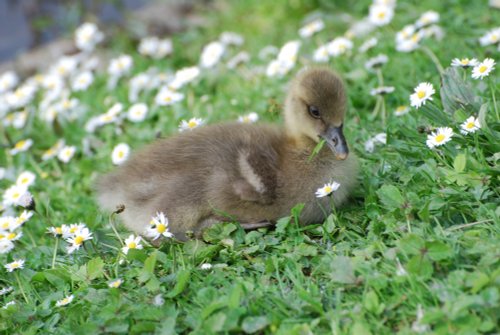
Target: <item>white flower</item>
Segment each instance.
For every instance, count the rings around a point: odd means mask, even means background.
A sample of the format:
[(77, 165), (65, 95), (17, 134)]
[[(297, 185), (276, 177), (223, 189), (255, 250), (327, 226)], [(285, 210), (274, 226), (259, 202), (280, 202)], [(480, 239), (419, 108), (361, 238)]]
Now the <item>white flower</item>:
[[(5, 254), (11, 251), (14, 247), (14, 245), (10, 240), (6, 239), (0, 239), (0, 254)], [(2, 234), (1, 231), (0, 234)]]
[(328, 51), (331, 56), (336, 57), (342, 55), (353, 48), (353, 44), (351, 40), (347, 38), (343, 37), (340, 37), (336, 38), (327, 45)]
[(15, 218), (11, 216), (4, 216), (0, 217), (0, 231), (10, 231), (14, 230), (19, 227), (18, 226)]
[(202, 52), (200, 63), (201, 67), (206, 68), (211, 68), (217, 64), (220, 60), (225, 50), (224, 44), (218, 41), (214, 41), (205, 46)]
[(232, 32), (223, 32), (220, 36), (219, 38), (220, 42), (228, 46), (230, 45), (234, 45), (238, 46), (243, 44), (244, 40), (244, 38), (240, 35), (236, 33)]
[(387, 63), (389, 59), (388, 59), (387, 55), (383, 54), (380, 54), (376, 56), (369, 59), (365, 62), (365, 68), (370, 71), (376, 68), (378, 68)]
[(391, 86), (384, 86), (376, 88), (375, 88), (370, 91), (370, 93), (372, 96), (379, 95), (383, 95), (394, 92), (395, 88)]
[(431, 329), (428, 325), (420, 323), (424, 316), (424, 313), (421, 305), (419, 304), (417, 308), (416, 319), (412, 324), (412, 330), (416, 333), (426, 333)]
[(359, 51), (363, 53), (376, 46), (378, 42), (378, 39), (374, 37), (372, 37), (364, 42), (359, 48)]
[(34, 208), (34, 199), (32, 195), (29, 191), (26, 191), (20, 198), (18, 201), (18, 205), (24, 208), (26, 208), (30, 209)]
[(399, 116), (405, 115), (406, 114), (410, 112), (410, 108), (407, 106), (401, 105), (403, 106), (398, 106), (394, 112), (394, 115)]
[(11, 71), (7, 71), (0, 76), (0, 94), (11, 90), (17, 85), (19, 81), (18, 77), (15, 72)]
[(392, 19), (394, 15), (394, 11), (392, 7), (383, 5), (378, 5), (374, 4), (370, 6), (369, 13), (369, 18), (370, 22), (377, 26), (382, 26), (386, 25), (391, 22)]
[(127, 254), (130, 249), (141, 249), (144, 247), (140, 244), (141, 242), (141, 237), (139, 236), (130, 235), (124, 242), (125, 246), (123, 247), (122, 248), (123, 253), (126, 254)]
[(103, 40), (104, 36), (98, 29), (96, 25), (92, 23), (85, 23), (75, 30), (75, 43), (77, 47), (81, 50), (89, 52), (93, 50), (97, 44)]
[(324, 197), (329, 195), (336, 191), (340, 186), (340, 184), (334, 181), (333, 182), (325, 184), (323, 187), (317, 189), (316, 193), (316, 197)]
[(0, 167), (0, 180), (4, 179), (6, 173), (6, 169), (2, 167)]
[(63, 235), (63, 231), (62, 227), (49, 227), (48, 229), (49, 233), (50, 233), (55, 237), (59, 237)]
[(451, 140), (451, 138), (453, 135), (453, 131), (451, 128), (447, 127), (441, 127), (431, 134), (427, 136), (427, 140), (426, 143), (428, 147), (432, 149), (432, 148), (443, 145), (444, 144)]
[(128, 144), (124, 143), (119, 143), (121, 144), (116, 145), (113, 150), (112, 153), (112, 161), (114, 165), (120, 165), (126, 161), (127, 160), (130, 153), (130, 147)]
[(123, 280), (121, 279), (116, 279), (108, 283), (108, 287), (113, 288), (117, 288), (121, 286), (123, 282)]
[(152, 219), (150, 222), (150, 226), (146, 231), (146, 235), (153, 239), (154, 240), (159, 238), (162, 236), (169, 238), (175, 237), (174, 236), (170, 231), (169, 233), (168, 221), (167, 217), (162, 212), (158, 212)]
[(241, 51), (233, 57), (227, 62), (227, 65), (228, 69), (232, 69), (236, 68), (240, 64), (248, 62), (250, 59), (250, 55), (245, 51)]
[(317, 62), (327, 62), (329, 59), (330, 54), (329, 53), (328, 49), (328, 45), (323, 45), (314, 51), (313, 58), (313, 60)]
[(319, 19), (317, 19), (307, 24), (299, 30), (299, 34), (302, 38), (306, 38), (311, 36), (316, 33), (324, 29), (324, 24), (323, 20)]
[(33, 140), (28, 138), (29, 139), (22, 140), (16, 143), (14, 147), (15, 148), (10, 149), (10, 154), (15, 155), (18, 153), (27, 151), (33, 144)]
[(27, 188), (33, 184), (35, 182), (36, 176), (35, 174), (29, 171), (25, 171), (20, 174), (19, 175), (16, 181), (16, 184), (20, 186), (23, 186)]
[(162, 106), (166, 106), (171, 105), (184, 99), (184, 94), (176, 92), (171, 90), (167, 87), (163, 87), (158, 93), (155, 98), (155, 101), (157, 105)]
[(152, 79), (150, 75), (146, 73), (140, 73), (135, 76), (130, 80), (129, 85), (129, 101), (134, 102), (138, 100), (139, 93), (150, 86)]
[(428, 11), (424, 13), (423, 13), (417, 21), (416, 21), (415, 25), (418, 29), (419, 28), (429, 25), (439, 22), (440, 14), (434, 11)]
[(24, 128), (25, 125), (28, 117), (28, 111), (26, 110), (19, 112), (13, 114), (12, 126), (16, 129), (20, 129)]
[(8, 302), (1, 308), (6, 309), (10, 306), (16, 305), (17, 304), (16, 301), (12, 301)]
[(131, 121), (132, 122), (143, 122), (146, 117), (148, 112), (148, 108), (146, 104), (142, 103), (138, 103), (133, 105), (129, 108), (127, 115), (127, 119)]
[(465, 122), (461, 124), (461, 133), (465, 135), (469, 133), (473, 133), (477, 131), (477, 130), (481, 128), (481, 126), (478, 119), (473, 116), (470, 116)]
[(63, 238), (66, 239), (70, 238), (75, 236), (75, 233), (81, 230), (86, 228), (86, 226), (84, 223), (80, 223), (76, 224), (77, 223), (69, 225), (69, 226), (64, 224), (61, 226)]
[(12, 272), (15, 270), (24, 268), (25, 259), (19, 259), (5, 265), (4, 266), (8, 272)]
[(410, 95), (411, 106), (418, 108), (422, 106), (428, 100), (433, 100), (432, 96), (435, 92), (433, 85), (427, 82), (422, 82), (424, 83), (420, 83), (414, 90), (414, 93)]
[(7, 92), (5, 95), (5, 99), (10, 108), (15, 109), (24, 107), (30, 103), (33, 99), (36, 91), (36, 89), (33, 85), (25, 84), (22, 86), (18, 87), (15, 91), (11, 92)]
[(54, 73), (62, 77), (66, 77), (74, 73), (77, 67), (78, 63), (77, 59), (74, 57), (69, 57), (65, 56), (60, 58), (55, 65), (51, 67), (49, 71), (50, 73)]
[(200, 69), (198, 67), (194, 66), (192, 67), (187, 67), (179, 70), (175, 73), (175, 77), (174, 78), (168, 85), (168, 87), (174, 90), (178, 89), (188, 83), (193, 81), (196, 77), (198, 77), (200, 73)]
[(56, 156), (65, 145), (65, 141), (61, 139), (57, 141), (55, 145), (50, 148), (46, 150), (42, 156), (42, 160), (45, 161), (52, 158)]
[(396, 257), (396, 263), (397, 261), (396, 267), (397, 265), (396, 271), (396, 275), (402, 277), (407, 275), (407, 272), (402, 265), (399, 259), (399, 258)]
[(128, 55), (122, 55), (112, 60), (111, 60), (109, 65), (108, 68), (108, 74), (112, 77), (120, 77), (130, 72), (131, 68), (132, 68), (133, 62), (132, 58)]
[(74, 146), (64, 146), (60, 151), (57, 156), (60, 161), (64, 163), (68, 163), (72, 158), (74, 155), (76, 151), (76, 147)]
[(155, 37), (146, 37), (141, 40), (138, 49), (139, 53), (143, 55), (153, 57), (151, 58), (159, 59), (164, 57), (167, 55), (172, 53), (173, 49), (172, 41), (169, 38), (160, 40), (159, 38)]
[(164, 305), (165, 301), (161, 293), (156, 295), (155, 295), (152, 301), (153, 305), (158, 307)]
[(483, 79), (484, 77), (488, 76), (490, 72), (494, 69), (495, 65), (496, 64), (494, 60), (490, 58), (486, 58), (480, 63), (475, 66), (474, 67), (472, 71), (472, 78), (475, 79)]
[(203, 119), (199, 118), (192, 118), (188, 121), (184, 120), (182, 120), (180, 125), (179, 127), (179, 131), (193, 130), (194, 129), (200, 126), (204, 123)]
[(480, 43), (481, 46), (485, 46), (489, 45), (496, 44), (500, 41), (500, 26), (489, 31), (479, 39)]
[(83, 91), (87, 90), (89, 86), (93, 83), (94, 77), (91, 71), (84, 71), (86, 72), (79, 73), (74, 79), (72, 83), (72, 87), (74, 91)]
[(6, 295), (8, 293), (12, 291), (13, 291), (13, 287), (11, 286), (7, 286), (9, 287), (5, 287), (0, 290), (0, 296)]
[(454, 58), (452, 61), (451, 66), (458, 67), (470, 67), (475, 66), (479, 63), (477, 59), (475, 58), (470, 59), (468, 58), (464, 58), (458, 59), (460, 58)]
[(416, 27), (413, 25), (406, 25), (403, 29), (397, 32), (396, 35), (396, 43), (398, 43), (409, 39), (414, 35), (416, 31)]
[(238, 122), (243, 123), (253, 123), (257, 121), (258, 121), (259, 117), (257, 113), (253, 112), (247, 115), (241, 116), (239, 116), (238, 121)]
[(374, 151), (375, 147), (375, 145), (379, 143), (385, 145), (387, 141), (387, 137), (386, 133), (380, 133), (369, 139), (365, 142), (365, 151), (371, 153)]
[(73, 237), (68, 238), (66, 241), (70, 244), (67, 248), (67, 252), (70, 254), (79, 249), (83, 244), (86, 240), (88, 240), (93, 239), (92, 234), (89, 230), (88, 228), (83, 228), (78, 230), (74, 233)]
[(5, 191), (3, 195), (3, 204), (6, 206), (17, 205), (19, 202), (21, 198), (27, 191), (27, 186), (13, 185), (6, 190)]
[(20, 239), (23, 236), (22, 231), (16, 232), (15, 231), (11, 232), (4, 232), (0, 231), (0, 239), (3, 240), (11, 241), (16, 241)]
[(212, 264), (208, 263), (204, 263), (200, 265), (200, 269), (205, 270), (210, 270), (212, 268)]
[(62, 299), (57, 301), (56, 304), (57, 307), (60, 307), (65, 306), (69, 304), (73, 301), (74, 297), (74, 295), (69, 295)]

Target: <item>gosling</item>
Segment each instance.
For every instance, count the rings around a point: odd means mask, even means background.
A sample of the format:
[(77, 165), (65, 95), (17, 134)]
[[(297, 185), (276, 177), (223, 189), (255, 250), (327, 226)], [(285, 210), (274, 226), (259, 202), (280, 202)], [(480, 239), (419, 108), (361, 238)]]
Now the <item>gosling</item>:
[[(344, 119), (346, 111), (346, 94), (343, 82), (335, 73), (325, 68), (310, 68), (301, 71), (292, 82), (284, 104), (284, 127), (267, 124), (254, 125), (250, 124), (225, 123), (206, 126), (159, 140), (133, 155), (125, 164), (99, 179), (97, 186), (98, 201), (103, 210), (114, 211), (118, 205), (124, 205), (125, 209), (121, 216), (125, 225), (138, 234), (143, 234), (150, 225), (151, 217), (162, 211), (168, 219), (170, 231), (180, 240), (185, 240), (193, 235), (199, 237), (204, 229), (213, 224), (225, 220), (235, 220), (248, 229), (272, 225), (280, 218), (289, 215), (290, 209), (298, 203), (304, 204), (299, 221), (304, 225), (321, 222), (325, 219), (325, 210), (331, 206), (331, 198), (316, 198), (315, 191), (326, 183), (334, 181), (340, 183), (340, 187), (332, 196), (336, 208), (345, 203), (356, 184), (358, 165), (356, 156), (349, 152), (343, 132)], [(311, 158), (313, 150), (323, 138), (330, 150), (324, 148), (316, 155)]]

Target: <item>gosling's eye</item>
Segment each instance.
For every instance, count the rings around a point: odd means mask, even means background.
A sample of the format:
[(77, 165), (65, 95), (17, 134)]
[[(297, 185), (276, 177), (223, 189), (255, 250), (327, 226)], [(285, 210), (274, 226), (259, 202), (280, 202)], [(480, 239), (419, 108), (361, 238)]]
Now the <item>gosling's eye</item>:
[(321, 116), (318, 108), (314, 106), (308, 106), (308, 110), (310, 115), (314, 118), (319, 119)]

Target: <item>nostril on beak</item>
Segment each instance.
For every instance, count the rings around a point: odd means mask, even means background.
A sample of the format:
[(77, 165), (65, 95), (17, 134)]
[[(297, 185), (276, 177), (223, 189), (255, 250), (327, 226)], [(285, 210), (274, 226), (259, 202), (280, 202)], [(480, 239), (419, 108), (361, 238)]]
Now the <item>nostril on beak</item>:
[(335, 146), (338, 144), (338, 139), (337, 138), (333, 138), (332, 141)]

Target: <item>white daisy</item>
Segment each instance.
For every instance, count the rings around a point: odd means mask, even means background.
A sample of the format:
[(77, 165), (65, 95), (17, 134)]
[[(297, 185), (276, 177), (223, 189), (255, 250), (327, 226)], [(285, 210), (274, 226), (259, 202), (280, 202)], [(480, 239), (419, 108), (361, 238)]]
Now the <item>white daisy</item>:
[(18, 205), (19, 202), (21, 198), (27, 191), (27, 187), (18, 185), (13, 185), (6, 190), (5, 191), (3, 195), (3, 203), (5, 206)]
[(85, 71), (77, 75), (74, 79), (72, 83), (72, 87), (74, 91), (83, 91), (87, 90), (89, 86), (93, 83), (94, 79), (93, 73), (89, 71)]
[(73, 301), (74, 297), (74, 295), (69, 295), (62, 299), (57, 301), (56, 304), (57, 307), (60, 307), (65, 306), (69, 304)]
[(12, 272), (15, 270), (24, 268), (25, 259), (19, 259), (4, 265), (4, 266), (8, 272)]
[(103, 40), (104, 36), (98, 29), (96, 25), (92, 23), (83, 23), (75, 32), (75, 43), (77, 47), (81, 50), (89, 52), (93, 50), (97, 44)]
[(479, 63), (477, 59), (475, 58), (470, 59), (468, 58), (464, 58), (458, 59), (460, 58), (454, 58), (452, 61), (451, 66), (458, 67), (470, 67), (475, 66)]
[(378, 39), (374, 37), (372, 37), (364, 42), (359, 48), (359, 51), (363, 53), (376, 46), (378, 42)]
[(444, 144), (451, 140), (451, 138), (453, 135), (453, 131), (451, 128), (447, 127), (441, 127), (431, 134), (427, 136), (427, 140), (426, 143), (428, 147), (432, 149), (432, 148), (443, 145)]
[(28, 138), (29, 139), (22, 140), (18, 142), (13, 146), (15, 147), (9, 150), (9, 151), (11, 155), (15, 155), (21, 152), (24, 152), (28, 150), (33, 144), (33, 140)]
[(396, 275), (402, 277), (402, 276), (406, 276), (408, 274), (407, 272), (402, 265), (399, 259), (399, 258), (396, 257), (396, 267), (397, 265), (396, 271)]
[(200, 265), (200, 269), (204, 270), (208, 270), (212, 269), (212, 264), (208, 263), (204, 263)]
[(433, 85), (427, 82), (422, 82), (424, 83), (420, 83), (414, 90), (414, 93), (410, 95), (411, 106), (418, 108), (422, 106), (428, 100), (433, 100), (432, 96), (435, 92)]
[(323, 20), (319, 19), (317, 19), (307, 24), (299, 30), (299, 35), (303, 38), (307, 38), (324, 29), (325, 26)]
[(6, 309), (10, 306), (16, 305), (17, 304), (16, 301), (12, 301), (8, 302), (1, 308)]
[(434, 11), (428, 11), (424, 13), (423, 13), (417, 21), (416, 21), (415, 25), (418, 29), (419, 28), (433, 24), (439, 22), (440, 14)]
[(324, 197), (329, 195), (336, 191), (340, 187), (340, 183), (333, 181), (333, 182), (325, 184), (323, 187), (317, 189), (316, 193), (316, 197)]
[(410, 109), (408, 106), (404, 105), (400, 105), (395, 109), (394, 114), (396, 116), (401, 116), (406, 114), (409, 113)]
[(139, 93), (147, 88), (149, 88), (151, 84), (153, 79), (151, 75), (146, 73), (139, 73), (132, 78), (129, 83), (129, 100), (130, 102), (134, 102), (138, 101)]
[(68, 163), (72, 158), (74, 155), (76, 151), (76, 147), (74, 146), (64, 146), (60, 151), (57, 156), (60, 161), (64, 163)]
[(490, 58), (486, 58), (480, 63), (475, 66), (474, 67), (472, 71), (472, 78), (475, 79), (483, 79), (484, 77), (488, 76), (490, 72), (494, 69), (495, 65), (496, 64), (494, 60)]
[(8, 105), (13, 109), (22, 108), (29, 104), (33, 99), (36, 92), (36, 88), (34, 85), (24, 84), (16, 89), (15, 91), (11, 92), (7, 92), (5, 95), (5, 99)]
[(76, 58), (74, 57), (63, 56), (57, 61), (55, 65), (53, 65), (49, 71), (49, 73), (55, 73), (55, 74), (63, 77), (67, 77), (75, 72), (76, 68), (77, 68), (78, 62)]
[(225, 45), (218, 41), (214, 41), (205, 46), (202, 52), (200, 62), (201, 67), (206, 68), (211, 68), (217, 64), (220, 60), (225, 51)]
[(0, 232), (0, 239), (5, 240), (11, 241), (11, 242), (19, 240), (23, 235), (21, 230), (18, 232), (14, 231), (12, 232)]
[(108, 67), (108, 74), (112, 77), (120, 77), (124, 75), (129, 73), (133, 65), (133, 60), (131, 59), (133, 58), (128, 55), (123, 55), (111, 60)]
[(12, 71), (7, 71), (0, 76), (0, 94), (7, 92), (11, 90), (17, 85), (19, 81), (18, 77), (16, 73)]
[(35, 182), (36, 176), (35, 174), (29, 171), (25, 171), (20, 174), (19, 175), (16, 181), (16, 184), (20, 186), (23, 186), (27, 188), (29, 187)]
[(175, 74), (174, 79), (167, 86), (173, 90), (176, 90), (188, 83), (192, 82), (194, 79), (198, 77), (200, 73), (200, 69), (198, 67), (194, 66), (192, 67), (188, 67), (178, 70)]
[(15, 218), (16, 223), (17, 227), (16, 228), (27, 222), (33, 215), (33, 212), (25, 210), (19, 215), (19, 216)]
[(377, 26), (382, 26), (386, 25), (391, 22), (392, 19), (394, 15), (394, 10), (391, 6), (379, 5), (374, 4), (370, 6), (369, 13), (369, 18), (370, 22)]
[(132, 122), (140, 122), (144, 121), (147, 115), (148, 111), (148, 107), (146, 104), (142, 103), (137, 103), (133, 105), (128, 109), (127, 118), (129, 120)]
[(184, 99), (184, 94), (176, 92), (171, 90), (167, 87), (163, 87), (158, 93), (156, 96), (155, 101), (157, 105), (162, 106), (166, 106), (171, 105)]
[(234, 69), (239, 65), (245, 63), (247, 63), (250, 59), (250, 55), (249, 53), (245, 51), (241, 51), (229, 60), (228, 60), (227, 64), (227, 68), (230, 69)]
[(50, 159), (58, 155), (58, 154), (65, 145), (65, 141), (62, 139), (61, 139), (57, 141), (55, 145), (45, 151), (42, 156), (42, 160), (45, 161)]
[(85, 224), (83, 223), (74, 223), (76, 224), (67, 225), (63, 224), (61, 227), (64, 240), (75, 236), (75, 233), (85, 228), (87, 228)]
[(8, 293), (12, 291), (13, 291), (13, 287), (11, 286), (7, 286), (9, 287), (5, 287), (1, 289), (0, 290), (0, 296), (6, 295)]
[(117, 288), (121, 286), (123, 282), (123, 280), (121, 279), (116, 279), (112, 281), (111, 280), (108, 284), (108, 287), (113, 288)]
[(55, 237), (61, 237), (63, 235), (63, 231), (62, 227), (49, 227), (48, 229), (49, 233), (50, 233)]
[(461, 124), (461, 133), (465, 135), (467, 134), (476, 132), (477, 130), (481, 128), (481, 126), (478, 119), (473, 116), (470, 116), (465, 122)]
[(391, 86), (381, 86), (383, 87), (378, 87), (373, 89), (370, 91), (370, 95), (374, 96), (379, 95), (383, 95), (388, 94), (394, 92), (395, 88)]
[(113, 150), (111, 155), (113, 164), (116, 165), (120, 165), (126, 161), (127, 160), (130, 153), (130, 147), (128, 144), (124, 143), (119, 143), (121, 144), (116, 145)]
[(0, 254), (5, 254), (9, 252), (14, 248), (14, 244), (9, 240), (4, 238), (5, 239), (0, 239)]
[(123, 247), (122, 248), (123, 253), (126, 254), (127, 254), (130, 249), (143, 249), (143, 247), (141, 244), (141, 237), (139, 236), (130, 235), (124, 242), (125, 246)]
[(370, 71), (372, 70), (380, 67), (387, 63), (389, 59), (387, 55), (383, 54), (380, 54), (376, 56), (369, 59), (365, 62), (365, 68)]
[(179, 126), (179, 130), (180, 132), (188, 130), (192, 130), (204, 124), (204, 120), (200, 118), (192, 118), (188, 121), (184, 120), (182, 120), (180, 125)]
[(171, 40), (167, 38), (168, 39), (160, 39), (156, 37), (146, 37), (141, 40), (138, 49), (139, 53), (143, 55), (151, 57), (155, 59), (159, 59), (164, 57), (167, 55), (172, 53), (173, 49), (173, 45)]
[(336, 38), (327, 45), (328, 51), (331, 56), (336, 57), (337, 57), (344, 54), (349, 50), (353, 49), (353, 44), (351, 40), (347, 38), (343, 37), (340, 37)]
[(233, 32), (222, 32), (219, 38), (220, 42), (226, 45), (233, 45), (238, 46), (243, 44), (244, 40), (243, 36)]
[(92, 234), (89, 230), (88, 228), (83, 228), (76, 231), (75, 231), (74, 235), (66, 240), (70, 245), (67, 248), (67, 252), (70, 254), (79, 249), (83, 244), (86, 240), (88, 240), (93, 239)]
[(19, 226), (17, 226), (15, 218), (12, 216), (3, 216), (1, 217), (0, 218), (0, 231), (11, 231), (17, 228)]
[(329, 59), (330, 55), (328, 49), (328, 45), (323, 45), (314, 51), (313, 58), (313, 60), (317, 62), (327, 62)]
[(257, 113), (253, 112), (246, 115), (238, 117), (238, 122), (243, 123), (254, 123), (259, 120), (259, 116)]
[(377, 144), (381, 144), (385, 145), (387, 141), (387, 137), (386, 133), (380, 133), (369, 139), (365, 142), (365, 151), (371, 153), (374, 151), (376, 143)]
[(496, 44), (500, 41), (500, 26), (489, 31), (479, 39), (481, 46), (485, 46), (489, 45)]
[(152, 219), (150, 222), (150, 226), (146, 231), (146, 235), (153, 239), (154, 240), (159, 238), (162, 236), (169, 238), (171, 238), (174, 236), (170, 231), (169, 233), (168, 221), (167, 217), (162, 212), (158, 212)]

